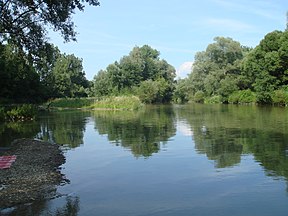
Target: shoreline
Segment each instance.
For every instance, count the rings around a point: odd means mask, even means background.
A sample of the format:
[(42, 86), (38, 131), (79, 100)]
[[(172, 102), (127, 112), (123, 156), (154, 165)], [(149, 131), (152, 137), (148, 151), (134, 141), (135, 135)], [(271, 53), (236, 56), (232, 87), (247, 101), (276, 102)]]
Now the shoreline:
[(51, 198), (57, 196), (57, 190), (56, 186), (66, 182), (65, 178), (61, 172), (60, 166), (65, 163), (65, 158), (58, 145), (31, 139), (17, 139), (12, 142), (9, 150), (0, 153), (1, 156), (8, 155), (16, 155), (17, 158), (10, 168), (4, 169), (0, 169), (0, 210), (3, 209), (32, 202), (38, 200), (42, 200)]

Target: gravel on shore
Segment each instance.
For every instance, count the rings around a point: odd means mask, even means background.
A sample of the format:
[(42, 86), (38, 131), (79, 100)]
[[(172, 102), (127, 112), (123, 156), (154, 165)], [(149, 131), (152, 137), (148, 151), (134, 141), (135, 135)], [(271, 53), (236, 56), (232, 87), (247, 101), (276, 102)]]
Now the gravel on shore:
[(36, 200), (51, 198), (56, 195), (56, 186), (65, 183), (65, 178), (61, 173), (60, 166), (65, 162), (65, 158), (58, 145), (31, 139), (19, 139), (12, 142), (11, 147), (8, 151), (2, 152), (0, 154), (3, 155), (15, 155), (18, 157), (9, 169), (0, 169), (0, 209), (22, 204), (30, 203)]

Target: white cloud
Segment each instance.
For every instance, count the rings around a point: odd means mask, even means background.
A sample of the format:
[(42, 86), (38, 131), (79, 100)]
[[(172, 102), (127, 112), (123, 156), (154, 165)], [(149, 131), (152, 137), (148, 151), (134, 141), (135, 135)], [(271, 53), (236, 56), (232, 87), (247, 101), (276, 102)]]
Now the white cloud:
[(191, 73), (193, 64), (193, 62), (184, 62), (184, 63), (180, 65), (180, 66), (177, 70), (176, 72), (177, 78), (183, 78), (187, 77), (188, 74)]
[(179, 121), (177, 125), (177, 131), (179, 131), (182, 135), (187, 136), (193, 136), (193, 131), (191, 129), (190, 125), (184, 122), (180, 121)]

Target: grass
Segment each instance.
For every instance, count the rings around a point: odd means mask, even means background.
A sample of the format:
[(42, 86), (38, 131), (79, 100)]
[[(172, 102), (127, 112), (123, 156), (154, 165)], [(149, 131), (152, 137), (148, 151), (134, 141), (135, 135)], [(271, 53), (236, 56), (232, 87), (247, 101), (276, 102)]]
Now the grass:
[(55, 99), (46, 103), (45, 105), (49, 108), (76, 108), (95, 109), (99, 109), (120, 110), (137, 110), (143, 105), (138, 97), (132, 96), (109, 96), (111, 97), (95, 98), (63, 98)]
[(46, 103), (45, 106), (47, 106), (47, 108), (83, 108), (91, 106), (95, 101), (97, 99), (93, 98), (59, 98), (57, 99), (51, 100)]
[(135, 110), (139, 109), (143, 105), (138, 97), (134, 96), (114, 96), (112, 97), (108, 97), (104, 98), (101, 100), (97, 101), (90, 106), (90, 108), (95, 109), (102, 109), (121, 110)]

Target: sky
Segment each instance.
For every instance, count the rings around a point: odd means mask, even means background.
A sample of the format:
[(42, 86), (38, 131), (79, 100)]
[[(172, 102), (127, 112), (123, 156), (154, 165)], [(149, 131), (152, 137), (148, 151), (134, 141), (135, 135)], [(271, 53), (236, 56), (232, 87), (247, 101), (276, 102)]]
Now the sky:
[(213, 39), (218, 36), (229, 37), (245, 46), (253, 47), (257, 46), (267, 33), (277, 30), (285, 31), (286, 25), (286, 13), (288, 10), (288, 0), (204, 0), (198, 1), (194, 0), (123, 0), (119, 1), (103, 0), (99, 0), (101, 5), (98, 7), (86, 6), (84, 12), (77, 11), (72, 17), (78, 33), (77, 38), (77, 42), (64, 43), (60, 35), (53, 32), (49, 34), (50, 42), (58, 46), (62, 53), (73, 54), (78, 57), (83, 59), (83, 66), (88, 80), (92, 80), (95, 75), (101, 70), (105, 70), (108, 65), (120, 60), (124, 56), (129, 54), (133, 47), (138, 46), (148, 45), (160, 52), (160, 58), (165, 60), (175, 68), (178, 78), (184, 78), (191, 70), (196, 52), (204, 51), (209, 44), (213, 43)]

